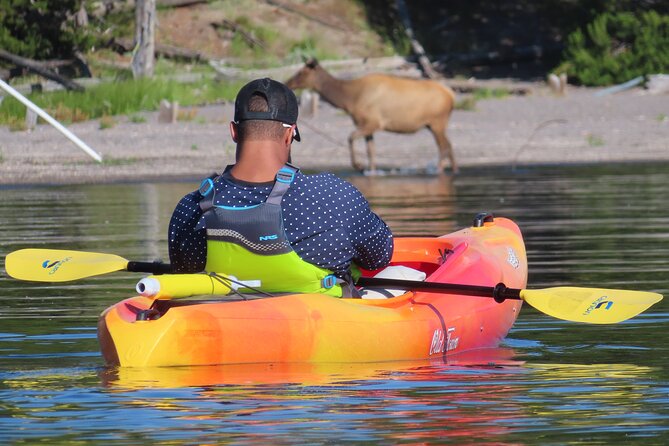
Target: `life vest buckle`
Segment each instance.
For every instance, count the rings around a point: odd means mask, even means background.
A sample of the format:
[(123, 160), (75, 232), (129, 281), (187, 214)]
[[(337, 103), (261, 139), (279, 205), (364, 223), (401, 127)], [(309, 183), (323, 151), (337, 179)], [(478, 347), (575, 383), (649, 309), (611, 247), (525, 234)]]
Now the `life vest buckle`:
[(295, 175), (296, 171), (293, 170), (286, 167), (283, 167), (278, 171), (276, 176), (276, 180), (282, 183), (290, 184), (293, 182)]
[(202, 182), (199, 188), (199, 192), (202, 197), (205, 197), (214, 190), (214, 184), (212, 178), (207, 178), (202, 181)]
[(326, 289), (330, 289), (336, 285), (337, 283), (337, 277), (331, 274), (322, 279), (322, 287)]

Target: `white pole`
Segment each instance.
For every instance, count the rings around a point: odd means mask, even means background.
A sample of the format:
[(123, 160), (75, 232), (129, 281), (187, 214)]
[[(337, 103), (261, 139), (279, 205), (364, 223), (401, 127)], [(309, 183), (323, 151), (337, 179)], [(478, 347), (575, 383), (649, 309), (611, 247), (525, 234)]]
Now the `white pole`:
[(1, 79), (0, 80), (0, 86), (11, 95), (22, 103), (54, 127), (76, 145), (97, 161), (102, 163), (102, 156), (92, 149), (75, 135), (48, 114), (43, 110)]

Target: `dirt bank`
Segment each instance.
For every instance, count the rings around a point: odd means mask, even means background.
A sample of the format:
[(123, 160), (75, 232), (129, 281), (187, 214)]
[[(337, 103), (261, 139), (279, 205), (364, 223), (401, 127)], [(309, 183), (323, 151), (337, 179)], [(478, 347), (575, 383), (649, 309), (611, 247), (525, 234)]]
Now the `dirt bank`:
[[(565, 97), (552, 96), (544, 87), (538, 86), (532, 95), (479, 101), (475, 111), (455, 110), (448, 130), (460, 165), (466, 169), (471, 166), (558, 163), (599, 163), (629, 161), (669, 160), (669, 101), (667, 96), (649, 95), (637, 90), (597, 98), (592, 89), (571, 88)], [(203, 177), (233, 161), (234, 147), (228, 136), (228, 123), (232, 116), (231, 104), (199, 108), (197, 117), (191, 121), (172, 124), (157, 123), (157, 113), (145, 113), (146, 123), (134, 123), (121, 116), (113, 128), (101, 129), (98, 121), (75, 124), (68, 127), (104, 157), (102, 165), (95, 162), (50, 126), (41, 125), (31, 132), (11, 132), (6, 128), (0, 128), (0, 184), (91, 183)], [(293, 144), (293, 161), (301, 167), (310, 170), (351, 170), (346, 140), (353, 127), (349, 116), (323, 103), (315, 116), (302, 115), (300, 127), (303, 142)], [(405, 168), (422, 170), (436, 166), (437, 151), (430, 134), (426, 130), (413, 135), (399, 135), (382, 132), (376, 135), (378, 166), (384, 169)], [(358, 152), (364, 157), (364, 141), (358, 141)]]

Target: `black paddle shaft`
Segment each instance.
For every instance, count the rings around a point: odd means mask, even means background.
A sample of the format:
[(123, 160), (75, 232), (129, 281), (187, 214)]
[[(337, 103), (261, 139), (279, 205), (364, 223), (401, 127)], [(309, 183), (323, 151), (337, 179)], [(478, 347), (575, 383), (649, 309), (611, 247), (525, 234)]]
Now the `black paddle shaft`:
[(140, 272), (151, 273), (157, 275), (164, 274), (168, 274), (173, 272), (171, 264), (167, 264), (160, 262), (141, 262), (129, 261), (127, 265), (126, 270), (130, 272)]
[[(521, 300), (520, 289), (507, 288), (502, 282), (493, 287), (485, 286), (454, 284), (396, 279), (380, 278), (360, 277), (356, 284), (357, 286), (378, 287), (382, 287), (411, 290), (414, 291), (455, 293), (463, 295), (486, 297), (492, 297), (498, 302), (502, 302), (507, 299)], [(141, 272), (150, 273), (158, 275), (163, 274), (168, 274), (173, 272), (172, 265), (159, 262), (141, 262), (129, 261), (126, 268), (129, 272)]]
[(465, 295), (485, 297), (493, 297), (498, 303), (508, 299), (520, 300), (520, 289), (507, 288), (502, 282), (493, 287), (488, 286), (484, 286), (453, 284), (434, 282), (427, 282), (397, 279), (375, 278), (362, 277), (357, 281), (356, 285), (360, 286), (393, 288), (427, 292), (440, 292), (455, 293)]

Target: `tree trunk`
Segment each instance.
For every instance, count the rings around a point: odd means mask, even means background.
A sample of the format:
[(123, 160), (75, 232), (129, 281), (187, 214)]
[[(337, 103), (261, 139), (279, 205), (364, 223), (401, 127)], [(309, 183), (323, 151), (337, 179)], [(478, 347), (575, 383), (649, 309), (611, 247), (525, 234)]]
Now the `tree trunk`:
[(155, 30), (156, 0), (136, 0), (135, 19), (135, 45), (132, 63), (132, 70), (134, 78), (147, 77), (152, 77), (154, 69), (155, 49)]
[(396, 0), (396, 5), (405, 28), (405, 32), (411, 43), (412, 49), (418, 58), (418, 62), (425, 76), (432, 79), (439, 77), (428, 58), (422, 46), (415, 37), (412, 27), (410, 18), (406, 4), (404, 0)]

